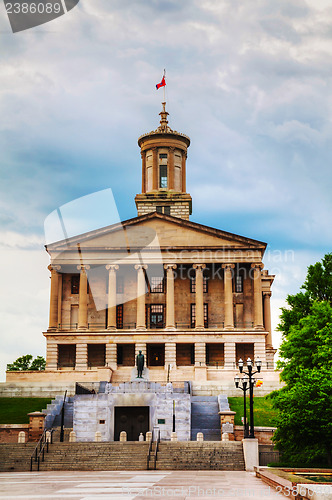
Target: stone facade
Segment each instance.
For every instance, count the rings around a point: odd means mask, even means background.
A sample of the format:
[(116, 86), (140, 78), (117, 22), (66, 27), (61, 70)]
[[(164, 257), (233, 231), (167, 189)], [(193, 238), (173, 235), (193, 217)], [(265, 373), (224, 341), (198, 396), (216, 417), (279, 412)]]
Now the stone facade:
[(169, 128), (167, 121), (167, 113), (163, 104), (160, 125), (156, 130), (139, 137), (142, 160), (142, 192), (135, 197), (139, 217), (48, 245), (47, 250), (51, 260), (49, 268), (51, 280), (49, 327), (44, 333), (47, 342), (46, 373), (23, 374), (7, 373), (8, 379), (14, 383), (21, 380), (64, 382), (107, 381), (115, 384), (131, 380), (136, 356), (140, 349), (144, 354), (150, 381), (179, 383), (190, 380), (200, 384), (212, 384), (222, 388), (232, 384), (239, 358), (262, 359), (262, 379), (267, 375), (277, 385), (278, 377), (274, 375), (270, 304), (271, 288), (274, 277), (263, 269), (262, 260), (267, 244), (189, 221), (191, 211), (191, 197), (186, 191), (186, 161), (190, 138)]
[(158, 384), (153, 384), (142, 382), (138, 382), (127, 385), (121, 383), (119, 387), (108, 386), (108, 393), (95, 395), (85, 395), (75, 396), (74, 407), (74, 418), (73, 429), (76, 434), (77, 441), (94, 441), (96, 432), (101, 432), (101, 441), (112, 441), (120, 438), (114, 435), (115, 415), (115, 407), (149, 407), (149, 429), (160, 430), (160, 439), (170, 441), (173, 428), (173, 411), (175, 416), (175, 428), (180, 441), (190, 441), (190, 427), (191, 405), (190, 395), (182, 393), (173, 393), (172, 383), (163, 387)]

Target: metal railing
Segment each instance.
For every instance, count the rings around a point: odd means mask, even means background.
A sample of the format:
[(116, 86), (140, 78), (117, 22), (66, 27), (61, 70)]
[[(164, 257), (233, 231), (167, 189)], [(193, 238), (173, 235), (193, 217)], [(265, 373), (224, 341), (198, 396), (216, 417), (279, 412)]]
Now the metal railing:
[(160, 430), (158, 427), (157, 432), (157, 438), (155, 443), (154, 460), (154, 470), (156, 470), (157, 460), (158, 448), (160, 441)]
[[(41, 437), (38, 442), (34, 451), (30, 458), (30, 471), (33, 471), (33, 462), (37, 463), (37, 469), (39, 472), (40, 468), (40, 460), (44, 461), (45, 455), (45, 448), (47, 454), (49, 451), (49, 444), (53, 444), (53, 433), (54, 429), (47, 429), (45, 428)], [(48, 439), (49, 435), (46, 433), (50, 433), (50, 440)]]
[[(104, 322), (102, 323), (87, 323), (87, 330), (107, 330), (107, 326)], [(234, 322), (234, 328), (239, 329), (250, 329), (254, 328), (254, 323), (249, 321), (250, 322)], [(175, 325), (177, 329), (182, 329), (189, 330), (195, 328), (195, 324), (190, 322), (176, 322)], [(216, 323), (205, 322), (204, 328), (209, 329), (225, 329), (224, 322), (220, 322)], [(149, 321), (147, 321), (146, 328), (151, 329), (164, 329), (166, 325), (165, 321), (158, 323), (152, 323)], [(72, 324), (60, 324), (59, 322), (58, 327), (59, 330), (79, 330), (78, 323)], [(124, 323), (117, 325), (116, 330), (129, 330), (136, 329), (136, 323)]]

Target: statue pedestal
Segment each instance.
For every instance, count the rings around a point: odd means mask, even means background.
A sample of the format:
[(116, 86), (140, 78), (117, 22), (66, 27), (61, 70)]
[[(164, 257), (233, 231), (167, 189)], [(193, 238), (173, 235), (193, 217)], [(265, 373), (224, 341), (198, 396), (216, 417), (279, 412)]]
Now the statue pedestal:
[(141, 382), (139, 381), (145, 382), (149, 381), (149, 372), (148, 368), (144, 367), (143, 370), (142, 374), (142, 378), (138, 378), (137, 375), (137, 367), (136, 367), (132, 369), (131, 376), (131, 382)]

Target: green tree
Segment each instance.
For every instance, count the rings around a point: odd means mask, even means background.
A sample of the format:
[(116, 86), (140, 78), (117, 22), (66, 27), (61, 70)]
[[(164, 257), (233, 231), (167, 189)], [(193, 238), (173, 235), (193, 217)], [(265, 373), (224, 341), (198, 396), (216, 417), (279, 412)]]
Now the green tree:
[(282, 369), (281, 378), (285, 383), (285, 387), (271, 394), (274, 407), (278, 410), (277, 427), (273, 440), (283, 455), (283, 461), (289, 465), (297, 466), (326, 465), (332, 466), (332, 383), (331, 379), (332, 363), (332, 254), (327, 254), (321, 261), (309, 267), (302, 293), (287, 296), (288, 308), (283, 308), (279, 328), (283, 333), (283, 341), (281, 346), (278, 367)]
[(7, 371), (20, 371), (45, 370), (46, 362), (44, 358), (38, 355), (34, 360), (32, 355), (28, 354), (20, 357), (16, 359), (13, 363), (7, 365)]

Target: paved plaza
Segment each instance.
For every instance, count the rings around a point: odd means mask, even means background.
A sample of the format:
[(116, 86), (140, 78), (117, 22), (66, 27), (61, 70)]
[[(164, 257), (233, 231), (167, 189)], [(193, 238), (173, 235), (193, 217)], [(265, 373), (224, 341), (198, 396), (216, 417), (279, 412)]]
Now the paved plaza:
[(36, 500), (41, 499), (64, 500), (137, 500), (151, 498), (164, 498), (185, 500), (193, 498), (208, 499), (215, 498), (228, 500), (249, 499), (271, 500), (285, 497), (265, 484), (252, 473), (227, 471), (172, 471), (168, 472), (148, 471), (129, 472), (121, 471), (87, 472), (79, 471), (80, 472), (0, 473), (0, 499), (21, 500)]

